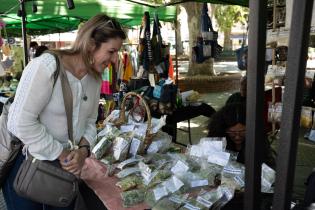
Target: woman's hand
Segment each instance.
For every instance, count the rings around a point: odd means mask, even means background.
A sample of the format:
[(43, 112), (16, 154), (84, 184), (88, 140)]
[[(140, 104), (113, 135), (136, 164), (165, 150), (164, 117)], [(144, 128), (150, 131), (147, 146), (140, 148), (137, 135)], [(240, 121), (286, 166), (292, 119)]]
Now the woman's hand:
[(73, 175), (79, 176), (82, 168), (84, 164), (85, 158), (87, 157), (87, 153), (83, 148), (81, 149), (77, 149), (73, 151), (72, 150), (68, 156), (67, 156), (65, 160), (60, 162), (63, 169), (69, 172), (75, 174)]
[(63, 150), (61, 154), (59, 155), (58, 160), (61, 162), (59, 163), (65, 162), (65, 161), (67, 157), (70, 153), (70, 151), (68, 150)]

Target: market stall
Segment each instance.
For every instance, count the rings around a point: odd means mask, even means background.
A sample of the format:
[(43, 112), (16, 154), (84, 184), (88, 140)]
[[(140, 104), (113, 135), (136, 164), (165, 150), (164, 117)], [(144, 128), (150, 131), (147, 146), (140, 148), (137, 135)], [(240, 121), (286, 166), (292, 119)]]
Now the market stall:
[[(92, 151), (95, 157), (87, 159), (81, 176), (93, 190), (107, 208), (114, 210), (127, 208), (134, 209), (145, 209), (149, 208), (160, 209), (207, 209), (225, 205), (235, 196), (240, 199), (239, 195), (243, 193), (245, 182), (244, 178), (245, 166), (235, 160), (238, 155), (226, 149), (226, 139), (217, 137), (202, 138), (198, 144), (184, 147), (172, 142), (172, 138), (161, 130), (166, 121), (166, 117), (152, 118), (148, 105), (141, 95), (131, 92), (126, 94), (122, 102), (120, 110), (114, 110), (105, 121), (106, 125), (103, 129), (99, 129), (98, 141)], [(272, 196), (275, 173), (268, 165), (262, 164), (262, 191)], [(237, 203), (243, 203), (239, 199)]]

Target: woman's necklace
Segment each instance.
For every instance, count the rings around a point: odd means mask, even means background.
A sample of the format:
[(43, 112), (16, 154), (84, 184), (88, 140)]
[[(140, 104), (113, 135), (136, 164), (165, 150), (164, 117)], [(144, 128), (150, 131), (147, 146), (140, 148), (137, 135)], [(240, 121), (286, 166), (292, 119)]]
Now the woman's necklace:
[(82, 97), (83, 101), (87, 101), (88, 98), (86, 94), (86, 89), (84, 89), (81, 79), (80, 82), (82, 90), (83, 96)]

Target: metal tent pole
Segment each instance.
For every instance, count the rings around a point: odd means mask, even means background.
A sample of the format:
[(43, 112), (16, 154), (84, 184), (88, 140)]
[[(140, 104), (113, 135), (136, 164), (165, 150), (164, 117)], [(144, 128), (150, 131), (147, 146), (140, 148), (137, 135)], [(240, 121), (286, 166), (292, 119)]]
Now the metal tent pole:
[(20, 0), (20, 7), (21, 13), (22, 31), (23, 46), (24, 50), (24, 65), (25, 67), (28, 63), (28, 51), (27, 44), (26, 27), (26, 15), (25, 4), (25, 0)]
[(246, 167), (245, 174), (245, 201), (244, 199), (245, 206), (244, 210), (253, 210), (260, 209), (261, 167), (262, 162), (261, 149), (265, 141), (264, 136), (263, 110), (264, 98), (264, 73), (265, 59), (266, 37), (267, 2), (267, 0), (250, 0), (249, 3), (250, 8), (249, 25), (248, 48), (248, 69), (251, 69), (247, 73), (247, 90), (246, 123), (246, 146), (245, 163)]
[(178, 85), (178, 48), (177, 37), (178, 39), (177, 30), (178, 25), (177, 22), (177, 16), (176, 14), (176, 19), (174, 25), (175, 23), (175, 60), (176, 58), (175, 63), (176, 75), (175, 82), (178, 88), (179, 83)]

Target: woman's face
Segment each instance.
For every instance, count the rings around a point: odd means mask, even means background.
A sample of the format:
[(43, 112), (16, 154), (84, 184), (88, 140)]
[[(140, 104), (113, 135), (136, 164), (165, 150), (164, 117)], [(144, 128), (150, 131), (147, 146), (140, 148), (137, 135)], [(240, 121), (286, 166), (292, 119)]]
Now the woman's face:
[(229, 127), (226, 131), (227, 134), (234, 143), (236, 145), (241, 145), (244, 141), (245, 140), (246, 126), (240, 123), (237, 123), (236, 125)]
[(93, 54), (94, 60), (94, 68), (96, 71), (101, 73), (108, 64), (112, 63), (116, 63), (118, 58), (118, 52), (122, 45), (123, 41), (121, 38), (114, 38), (110, 39), (106, 42), (102, 43), (100, 48), (94, 52), (94, 56)]

